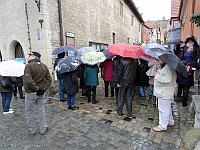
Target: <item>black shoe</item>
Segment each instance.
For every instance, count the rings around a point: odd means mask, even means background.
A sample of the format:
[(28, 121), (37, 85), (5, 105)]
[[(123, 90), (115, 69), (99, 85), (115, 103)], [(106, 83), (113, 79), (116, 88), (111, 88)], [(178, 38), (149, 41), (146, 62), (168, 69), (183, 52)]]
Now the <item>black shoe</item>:
[(95, 104), (99, 102), (100, 101), (96, 101), (92, 102), (92, 104)]
[(20, 99), (25, 99), (25, 96), (20, 96)]
[(145, 96), (141, 96), (142, 99), (145, 99)]
[(68, 106), (69, 111), (72, 107), (70, 106)]
[(78, 107), (75, 106), (71, 107), (71, 110), (78, 110), (80, 108)]
[(152, 95), (149, 95), (149, 99), (152, 99)]
[(182, 103), (182, 107), (187, 107), (189, 105), (186, 103)]
[(92, 100), (88, 100), (88, 103), (92, 102), (90, 101)]
[(60, 102), (65, 102), (67, 100), (63, 99), (60, 99)]

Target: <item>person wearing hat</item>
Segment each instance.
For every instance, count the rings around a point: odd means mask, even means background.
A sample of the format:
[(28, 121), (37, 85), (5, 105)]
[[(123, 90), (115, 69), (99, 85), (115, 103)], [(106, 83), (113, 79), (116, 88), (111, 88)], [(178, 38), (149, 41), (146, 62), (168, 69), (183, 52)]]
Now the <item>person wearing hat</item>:
[(47, 124), (45, 116), (45, 98), (44, 94), (45, 92), (49, 87), (51, 83), (52, 79), (49, 71), (46, 65), (42, 63), (41, 62), (40, 60), (41, 54), (37, 52), (33, 51), (28, 56), (28, 63), (25, 68), (24, 75), (24, 79), (25, 99), (25, 112), (27, 120), (27, 133), (31, 135), (35, 135), (36, 133), (35, 125), (34, 112), (35, 105), (37, 106), (40, 122), (40, 134), (43, 135), (47, 132)]

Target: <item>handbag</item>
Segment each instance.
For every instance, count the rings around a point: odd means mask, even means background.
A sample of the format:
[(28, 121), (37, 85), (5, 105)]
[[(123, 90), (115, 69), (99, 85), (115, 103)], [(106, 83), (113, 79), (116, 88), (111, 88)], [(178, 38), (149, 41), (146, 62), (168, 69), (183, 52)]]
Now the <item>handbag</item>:
[(12, 84), (12, 82), (9, 77), (3, 77), (1, 85), (2, 87), (7, 89), (8, 90), (13, 90), (14, 88), (14, 84)]
[(156, 73), (157, 69), (156, 65), (153, 65), (146, 73), (147, 76), (155, 76), (155, 71)]

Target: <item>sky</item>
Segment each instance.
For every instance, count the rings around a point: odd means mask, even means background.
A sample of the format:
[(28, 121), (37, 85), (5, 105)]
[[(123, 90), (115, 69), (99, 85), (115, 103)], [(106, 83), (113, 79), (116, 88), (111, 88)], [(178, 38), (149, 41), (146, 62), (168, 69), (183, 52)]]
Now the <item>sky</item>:
[(166, 18), (164, 19), (169, 19), (171, 15), (171, 0), (133, 0), (133, 1), (138, 9), (139, 6), (139, 12), (142, 13), (143, 20), (146, 21), (162, 20), (164, 16)]

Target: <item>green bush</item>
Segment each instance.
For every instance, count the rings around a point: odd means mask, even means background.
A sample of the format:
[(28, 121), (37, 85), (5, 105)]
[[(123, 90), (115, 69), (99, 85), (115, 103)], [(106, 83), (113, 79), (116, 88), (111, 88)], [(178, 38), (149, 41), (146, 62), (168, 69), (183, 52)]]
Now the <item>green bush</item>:
[(200, 12), (197, 13), (195, 13), (190, 17), (190, 21), (196, 24), (198, 28), (200, 25)]

